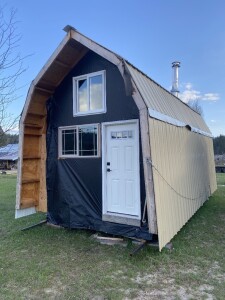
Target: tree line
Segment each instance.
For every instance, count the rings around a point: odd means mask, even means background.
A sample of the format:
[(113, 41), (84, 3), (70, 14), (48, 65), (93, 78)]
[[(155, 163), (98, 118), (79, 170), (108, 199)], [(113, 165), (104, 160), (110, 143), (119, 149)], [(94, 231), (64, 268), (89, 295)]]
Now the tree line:
[(3, 132), (0, 125), (0, 147), (7, 146), (5, 145), (11, 144), (15, 144), (19, 142), (19, 135), (17, 134), (12, 134)]
[(220, 136), (214, 138), (213, 141), (214, 150), (214, 154), (219, 155), (225, 154), (225, 137), (224, 135), (220, 135)]

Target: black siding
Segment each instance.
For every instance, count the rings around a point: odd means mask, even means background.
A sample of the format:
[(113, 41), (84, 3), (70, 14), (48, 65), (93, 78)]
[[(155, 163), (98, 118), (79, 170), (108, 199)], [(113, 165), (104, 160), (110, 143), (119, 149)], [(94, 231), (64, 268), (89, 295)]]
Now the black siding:
[[(58, 159), (58, 127), (63, 126), (88, 124), (124, 120), (139, 119), (139, 113), (136, 105), (131, 96), (126, 96), (123, 79), (117, 67), (103, 58), (91, 51), (89, 51), (85, 56), (62, 82), (51, 99), (49, 99), (47, 107), (48, 113), (47, 148), (47, 180), (48, 202), (48, 215), (51, 222), (70, 228), (88, 228), (120, 235), (141, 237), (142, 238), (151, 239), (151, 235), (148, 232), (146, 226), (139, 228), (130, 226), (111, 223), (102, 221), (102, 158), (78, 158)], [(73, 117), (73, 95), (72, 78), (78, 76), (104, 70), (106, 71), (106, 102), (107, 112), (101, 114)], [(144, 181), (142, 159), (140, 150), (141, 195), (142, 211), (145, 195)]]

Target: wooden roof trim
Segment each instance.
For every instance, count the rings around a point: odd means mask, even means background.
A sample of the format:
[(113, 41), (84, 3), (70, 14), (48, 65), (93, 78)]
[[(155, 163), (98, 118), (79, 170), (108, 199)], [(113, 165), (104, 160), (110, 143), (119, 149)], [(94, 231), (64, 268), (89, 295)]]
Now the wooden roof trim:
[(70, 69), (71, 67), (72, 66), (63, 62), (58, 59), (56, 59), (55, 62), (57, 64), (65, 68), (66, 68)]
[(32, 97), (33, 95), (34, 89), (35, 87), (44, 75), (45, 73), (52, 64), (56, 59), (59, 54), (70, 39), (70, 34), (68, 33), (50, 57), (46, 64), (44, 66), (38, 74), (34, 80), (31, 84), (26, 100), (22, 114), (20, 122), (22, 122), (23, 123)]
[(56, 49), (50, 57), (47, 62), (40, 71), (34, 80), (34, 85), (36, 85), (41, 79), (52, 64), (56, 59), (57, 61), (57, 57), (65, 46), (70, 39), (70, 35), (68, 34), (67, 34)]
[[(122, 59), (114, 53), (98, 44), (80, 33), (71, 28), (67, 33), (67, 34), (59, 45), (53, 53), (47, 62), (38, 74), (34, 80), (31, 84), (26, 100), (22, 114), (21, 118), (21, 122), (24, 122), (25, 117), (27, 113), (29, 105), (36, 87), (40, 81), (40, 80), (44, 80), (44, 76), (47, 71), (53, 63), (61, 64), (57, 58), (60, 53), (71, 38), (78, 42), (85, 47), (86, 47), (79, 57), (75, 62), (68, 70), (69, 71), (79, 60), (89, 49), (106, 59), (112, 63), (117, 66), (122, 76), (124, 72), (122, 64)], [(68, 67), (65, 64), (64, 67)]]
[(119, 57), (114, 53), (100, 45), (83, 35), (77, 31), (71, 29), (70, 33), (72, 38), (83, 45), (91, 50), (101, 56), (115, 65), (119, 68), (120, 72), (122, 71), (122, 58)]

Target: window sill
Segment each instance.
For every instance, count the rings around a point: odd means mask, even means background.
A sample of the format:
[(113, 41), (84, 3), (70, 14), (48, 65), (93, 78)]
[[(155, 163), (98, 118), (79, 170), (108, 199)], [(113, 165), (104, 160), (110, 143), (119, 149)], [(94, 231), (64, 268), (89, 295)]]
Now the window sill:
[(99, 155), (97, 156), (62, 156), (58, 157), (58, 160), (65, 159), (78, 159), (89, 158), (87, 159), (93, 158), (94, 159), (102, 157)]
[(75, 113), (74, 112), (73, 117), (85, 116), (98, 114), (102, 114), (106, 113), (106, 110), (102, 110), (100, 111), (96, 111), (82, 112)]

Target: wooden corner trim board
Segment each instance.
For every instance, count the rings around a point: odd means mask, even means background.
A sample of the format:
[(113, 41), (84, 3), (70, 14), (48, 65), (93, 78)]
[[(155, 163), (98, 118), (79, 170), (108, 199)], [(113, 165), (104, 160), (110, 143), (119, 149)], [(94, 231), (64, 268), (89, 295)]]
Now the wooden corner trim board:
[[(152, 167), (150, 163), (151, 159), (150, 137), (149, 132), (148, 111), (147, 107), (140, 110), (139, 109), (140, 119), (140, 127), (141, 135), (142, 153), (143, 159), (144, 175), (145, 181), (146, 199), (148, 219), (149, 232), (153, 234), (157, 234), (158, 233), (157, 224), (156, 211), (155, 198), (154, 187)], [(140, 93), (136, 90), (137, 91), (133, 93), (133, 98), (137, 105), (138, 107), (137, 103), (141, 104), (142, 99)]]
[(19, 133), (20, 131), (19, 140), (18, 158), (17, 179), (16, 194), (16, 209), (20, 209), (21, 195), (22, 176), (22, 172), (23, 152), (23, 146), (24, 130), (24, 126), (22, 122), (20, 122), (19, 127)]
[(124, 69), (121, 74), (125, 81), (124, 75), (125, 73), (129, 75), (133, 89), (132, 96), (139, 110), (140, 122), (141, 140), (144, 171), (146, 198), (147, 209), (148, 219), (149, 232), (153, 234), (158, 234), (157, 221), (156, 213), (155, 196), (154, 189), (153, 174), (152, 167), (150, 163), (151, 159), (150, 135), (149, 132), (149, 123), (148, 121), (149, 117), (148, 113), (148, 109), (137, 86), (130, 73), (125, 61), (123, 65)]

